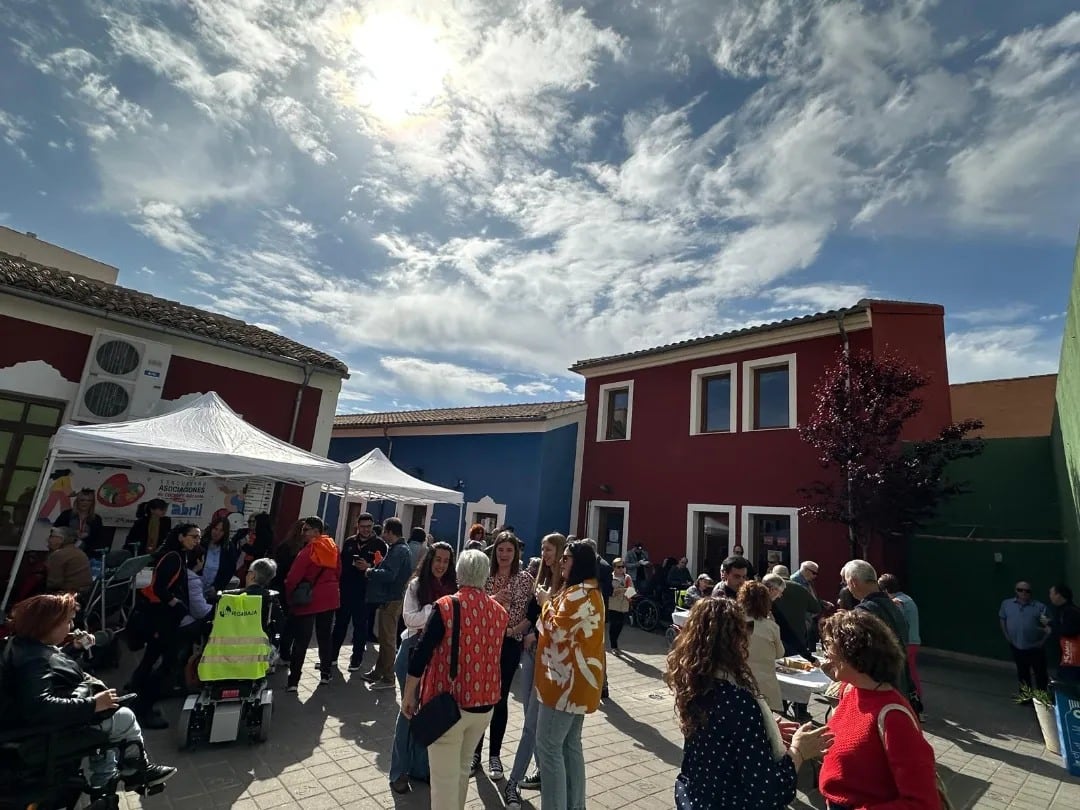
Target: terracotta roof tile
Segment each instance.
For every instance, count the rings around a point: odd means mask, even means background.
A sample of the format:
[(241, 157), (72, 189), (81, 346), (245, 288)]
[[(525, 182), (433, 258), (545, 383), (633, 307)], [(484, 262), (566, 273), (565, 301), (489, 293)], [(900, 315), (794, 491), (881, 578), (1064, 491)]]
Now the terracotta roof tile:
[(340, 360), (275, 333), (227, 316), (213, 313), (120, 286), (108, 284), (0, 252), (0, 290), (17, 296), (22, 293), (93, 308), (151, 324), (170, 328), (199, 337), (213, 340), (308, 364), (348, 376), (348, 367)]
[(834, 319), (841, 315), (853, 314), (868, 310), (870, 301), (860, 301), (857, 305), (847, 308), (828, 311), (706, 336), (699, 337), (654, 347), (603, 357), (582, 360), (573, 364), (569, 370), (576, 371), (634, 358), (664, 354), (668, 352), (699, 345), (722, 341), (741, 336), (777, 330), (796, 325)]
[(542, 421), (585, 409), (584, 401), (564, 401), (562, 402), (532, 403), (471, 407), (341, 415), (335, 416), (334, 428), (372, 428), (480, 423), (531, 422)]

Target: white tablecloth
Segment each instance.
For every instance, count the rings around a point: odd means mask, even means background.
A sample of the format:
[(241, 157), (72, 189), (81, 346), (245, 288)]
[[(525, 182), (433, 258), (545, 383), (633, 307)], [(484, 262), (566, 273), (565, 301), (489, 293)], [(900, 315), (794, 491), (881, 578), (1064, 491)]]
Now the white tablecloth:
[(684, 626), (689, 614), (689, 610), (679, 609), (675, 609), (672, 614), (672, 624), (680, 628)]
[(777, 671), (776, 675), (780, 686), (782, 700), (794, 703), (808, 704), (813, 695), (823, 693), (832, 681), (827, 675), (818, 668), (811, 671), (792, 674)]

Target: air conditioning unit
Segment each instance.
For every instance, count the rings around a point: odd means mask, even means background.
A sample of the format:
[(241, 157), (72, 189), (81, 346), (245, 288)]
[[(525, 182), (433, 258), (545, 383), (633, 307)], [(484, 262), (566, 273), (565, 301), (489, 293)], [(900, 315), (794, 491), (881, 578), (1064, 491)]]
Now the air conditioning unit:
[(87, 359), (72, 417), (74, 421), (100, 423), (142, 418), (153, 415), (160, 399), (171, 356), (171, 346), (100, 330), (95, 333)]

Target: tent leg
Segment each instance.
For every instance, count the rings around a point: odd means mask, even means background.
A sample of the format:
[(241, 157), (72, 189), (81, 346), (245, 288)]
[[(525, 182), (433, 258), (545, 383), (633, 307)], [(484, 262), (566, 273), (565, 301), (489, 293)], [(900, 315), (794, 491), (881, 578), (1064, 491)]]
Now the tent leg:
[(457, 551), (458, 557), (461, 554), (463, 545), (464, 527), (464, 521), (463, 502), (459, 502), (458, 538)]
[[(340, 548), (344, 540), (344, 534), (347, 517), (349, 498), (348, 500), (351, 474), (345, 476), (345, 479), (341, 497), (339, 499), (339, 506), (335, 534), (335, 539)], [(328, 492), (327, 496), (327, 500), (330, 496)]]
[(56, 451), (50, 449), (46, 462), (42, 470), (30, 511), (25, 522), (8, 581), (0, 607), (7, 607), (12, 594), (22, 561), (32, 533), (38, 518), (38, 513), (44, 503), (47, 492), (46, 484), (54, 468), (56, 460)]

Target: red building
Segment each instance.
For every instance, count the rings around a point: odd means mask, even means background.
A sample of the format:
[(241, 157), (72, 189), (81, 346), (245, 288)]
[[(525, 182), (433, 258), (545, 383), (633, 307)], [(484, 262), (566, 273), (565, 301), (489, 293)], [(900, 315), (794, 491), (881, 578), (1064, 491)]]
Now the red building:
[(737, 544), (759, 569), (779, 563), (795, 568), (804, 559), (819, 562), (825, 581), (831, 583), (848, 556), (844, 527), (810, 522), (798, 514), (805, 501), (797, 490), (823, 475), (812, 450), (800, 438), (795, 426), (812, 410), (813, 388), (848, 340), (852, 350), (890, 351), (922, 369), (931, 381), (921, 392), (925, 408), (908, 426), (905, 439), (930, 438), (951, 421), (942, 306), (866, 299), (849, 308), (574, 364), (572, 370), (585, 377), (586, 419), (577, 531), (598, 539), (607, 555), (624, 554), (630, 546), (643, 542), (652, 559), (687, 556), (692, 570), (715, 570)]
[[(278, 438), (325, 456), (341, 385), (349, 370), (341, 361), (270, 331), (231, 318), (154, 297), (116, 284), (116, 269), (8, 229), (0, 228), (0, 577), (2, 581), (22, 527), (24, 507), (37, 484), (51, 435), (65, 422), (106, 422), (150, 416), (213, 389), (250, 423)], [(280, 536), (303, 508), (314, 513), (318, 488), (286, 487), (262, 493), (262, 504), (273, 504)]]

